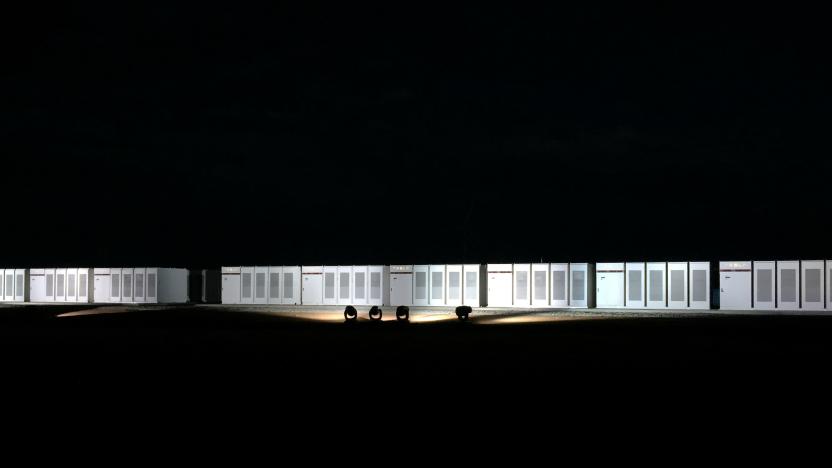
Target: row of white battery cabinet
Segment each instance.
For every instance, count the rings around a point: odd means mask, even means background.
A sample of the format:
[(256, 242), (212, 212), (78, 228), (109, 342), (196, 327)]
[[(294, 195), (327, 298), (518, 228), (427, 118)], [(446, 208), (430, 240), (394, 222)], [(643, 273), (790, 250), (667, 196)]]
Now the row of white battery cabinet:
[(596, 263), (596, 307), (601, 308), (668, 309), (709, 309), (711, 304), (710, 297), (710, 262), (622, 262), (618, 263)]
[(719, 263), (720, 285), (720, 309), (731, 310), (832, 310), (832, 260), (795, 260), (791, 261), (725, 261)]
[(424, 306), (465, 305), (480, 306), (482, 266), (478, 265), (391, 265), (306, 266), (222, 267), (222, 304), (342, 305), (376, 305), (380, 306), (419, 305)]
[(29, 270), (29, 302), (122, 303), (184, 303), (189, 301), (188, 290), (188, 270), (174, 268), (141, 267), (137, 268), (46, 268)]
[(0, 269), (0, 301), (5, 302), (25, 302), (29, 301), (28, 284), (29, 273), (28, 269)]
[(559, 307), (586, 308), (595, 306), (594, 281), (594, 263), (526, 263), (524, 264), (488, 264), (486, 268), (487, 282), (487, 307)]

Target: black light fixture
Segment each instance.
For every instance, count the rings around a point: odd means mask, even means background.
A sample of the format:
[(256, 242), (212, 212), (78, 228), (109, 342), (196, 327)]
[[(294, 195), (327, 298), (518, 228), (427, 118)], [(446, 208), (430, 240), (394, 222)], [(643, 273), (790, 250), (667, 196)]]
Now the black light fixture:
[(469, 306), (463, 306), (465, 305), (456, 307), (455, 311), (457, 316), (459, 320), (464, 321), (468, 319), (469, 315), (472, 311), (472, 308)]
[(369, 312), (369, 316), (371, 320), (376, 321), (380, 321), (382, 318), (382, 310), (377, 306), (372, 306)]
[(396, 317), (398, 321), (409, 321), (409, 307), (407, 306), (398, 306), (396, 310)]
[(357, 311), (354, 306), (349, 305), (345, 308), (344, 312), (344, 316), (346, 321), (355, 321), (357, 318)]

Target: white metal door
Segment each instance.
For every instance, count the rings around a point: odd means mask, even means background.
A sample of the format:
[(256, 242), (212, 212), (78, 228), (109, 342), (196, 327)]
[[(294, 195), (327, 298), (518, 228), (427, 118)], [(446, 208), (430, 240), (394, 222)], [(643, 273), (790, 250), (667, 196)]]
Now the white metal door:
[(110, 290), (111, 286), (111, 276), (110, 269), (90, 269), (94, 276), (92, 298), (93, 303), (105, 303), (111, 300), (111, 294)]
[(801, 308), (805, 310), (822, 310), (824, 307), (824, 261), (801, 261)]
[(367, 266), (354, 266), (352, 268), (353, 300), (353, 305), (364, 305), (368, 304), (368, 270)]
[(296, 266), (290, 266), (292, 267), (283, 266), (282, 293), (282, 304), (291, 305), (300, 304), (300, 267)]
[(45, 279), (45, 271), (41, 269), (31, 269), (30, 272), (29, 286), (30, 290), (30, 302), (46, 302)]
[[(145, 268), (145, 301), (151, 303), (159, 303), (158, 293), (159, 279), (158, 268)], [(239, 301), (239, 275), (238, 274), (237, 291), (237, 297)]]
[(800, 308), (799, 299), (799, 261), (777, 261), (777, 309), (790, 310), (796, 310)]
[(255, 266), (253, 270), (253, 298), (252, 302), (255, 304), (265, 304), (268, 302), (267, 287), (267, 283), (269, 271), (269, 267), (263, 266), (259, 267)]
[(646, 308), (667, 308), (666, 295), (666, 263), (662, 262), (652, 262), (646, 264), (647, 287)]
[(550, 266), (550, 282), (551, 280), (550, 305), (553, 307), (568, 307), (568, 286), (569, 282), (568, 273), (568, 263), (552, 263)]
[(450, 306), (458, 306), (463, 304), (463, 265), (447, 265), (446, 268), (447, 288), (446, 299), (446, 304)]
[(549, 273), (550, 265), (546, 263), (531, 264), (531, 305), (537, 307), (547, 307), (549, 304)]
[(531, 290), (530, 282), (531, 268), (531, 264), (513, 264), (513, 306), (518, 307), (529, 307), (531, 304), (530, 294)]
[(368, 305), (372, 305), (383, 306), (383, 281), (384, 267), (382, 266), (374, 265), (372, 266), (368, 266), (369, 279), (368, 284)]
[(133, 292), (133, 301), (140, 303), (146, 302), (147, 286), (146, 274), (147, 270), (146, 268), (134, 268), (133, 272), (134, 278), (133, 285), (134, 283)]
[(77, 295), (78, 283), (77, 268), (66, 269), (66, 302), (77, 302)]
[(434, 306), (445, 305), (446, 281), (446, 276), (445, 265), (430, 265), (430, 274), (429, 278), (430, 286), (430, 300), (429, 305)]
[(710, 309), (710, 262), (689, 262), (689, 307), (693, 309)]
[[(752, 263), (748, 261), (719, 262), (720, 278), (720, 309), (733, 310), (751, 310), (752, 302)], [(754, 262), (756, 267), (757, 262)]]
[(481, 267), (477, 264), (467, 264), (463, 266), (464, 288), (464, 297), (463, 304), (472, 307), (480, 307), (480, 273)]
[(282, 304), (282, 280), (283, 268), (280, 266), (270, 266), (268, 269), (268, 283), (267, 287), (268, 291), (267, 293), (268, 297), (267, 303), (272, 304)]
[(133, 288), (134, 280), (133, 268), (122, 268), (121, 274), (122, 278), (122, 302), (134, 302), (133, 296), (134, 292)]
[(625, 306), (625, 283), (624, 263), (598, 263), (596, 266), (596, 297), (597, 307), (616, 308)]
[(776, 264), (774, 261), (753, 261), (753, 293), (754, 291), (753, 305), (753, 309), (770, 310), (775, 309), (775, 305), (776, 291), (775, 286)]
[(513, 294), (512, 290), (513, 277), (512, 264), (487, 264), (487, 305), (490, 307), (511, 307), (513, 302)]
[(352, 305), (352, 266), (339, 266), (338, 269), (337, 281), (338, 295), (338, 304), (343, 305)]
[(338, 267), (334, 266), (325, 266), (323, 269), (323, 303), (327, 305), (334, 305), (338, 303), (337, 277), (338, 273)]
[(301, 297), (301, 304), (306, 305), (319, 305), (323, 304), (323, 267), (319, 266), (311, 266), (313, 267), (301, 266), (301, 273), (302, 284)]
[(588, 265), (584, 263), (569, 263), (569, 278), (570, 282), (569, 295), (569, 307), (588, 307), (588, 296), (589, 292), (588, 288), (589, 276)]
[(241, 300), (241, 280), (240, 267), (222, 267), (222, 304), (239, 304)]
[(413, 304), (413, 269), (412, 265), (390, 265), (390, 305), (396, 307), (403, 305), (408, 306)]
[(625, 264), (625, 286), (626, 308), (646, 308), (645, 300), (646, 282), (645, 263), (641, 262), (630, 262)]
[(668, 307), (676, 309), (684, 309), (688, 307), (688, 266), (687, 262), (668, 262)]
[(56, 269), (55, 302), (66, 302), (66, 283), (67, 269)]
[(430, 269), (429, 265), (414, 265), (413, 282), (413, 305), (418, 306), (425, 306), (429, 304), (429, 295), (428, 286), (429, 282), (428, 278)]
[(254, 267), (241, 267), (241, 304), (252, 304), (254, 301)]

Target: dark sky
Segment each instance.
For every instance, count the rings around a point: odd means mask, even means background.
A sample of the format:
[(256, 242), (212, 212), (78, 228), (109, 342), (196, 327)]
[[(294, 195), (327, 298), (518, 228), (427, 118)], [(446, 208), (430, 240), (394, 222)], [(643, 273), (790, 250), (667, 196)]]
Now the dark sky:
[(538, 10), (515, 7), (397, 5), (387, 8), (305, 2), (253, 5), (162, 2), (135, 6), (112, 2), (11, 11), (3, 34), (4, 64), (0, 77), (0, 149), (3, 202), (0, 266), (143, 264), (204, 267), (226, 264), (415, 263), (771, 258), (830, 258), (830, 205), (828, 29), (820, 12), (755, 5), (746, 7), (594, 4)]

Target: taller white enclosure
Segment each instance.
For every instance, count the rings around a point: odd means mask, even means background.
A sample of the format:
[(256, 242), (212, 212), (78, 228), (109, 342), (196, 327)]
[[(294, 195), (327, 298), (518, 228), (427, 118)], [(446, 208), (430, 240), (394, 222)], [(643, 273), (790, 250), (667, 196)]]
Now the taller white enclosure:
[(752, 262), (748, 261), (722, 261), (719, 263), (720, 279), (720, 309), (731, 310), (747, 310), (751, 309), (752, 287)]
[(596, 301), (597, 307), (604, 308), (617, 308), (625, 306), (625, 263), (596, 263)]

